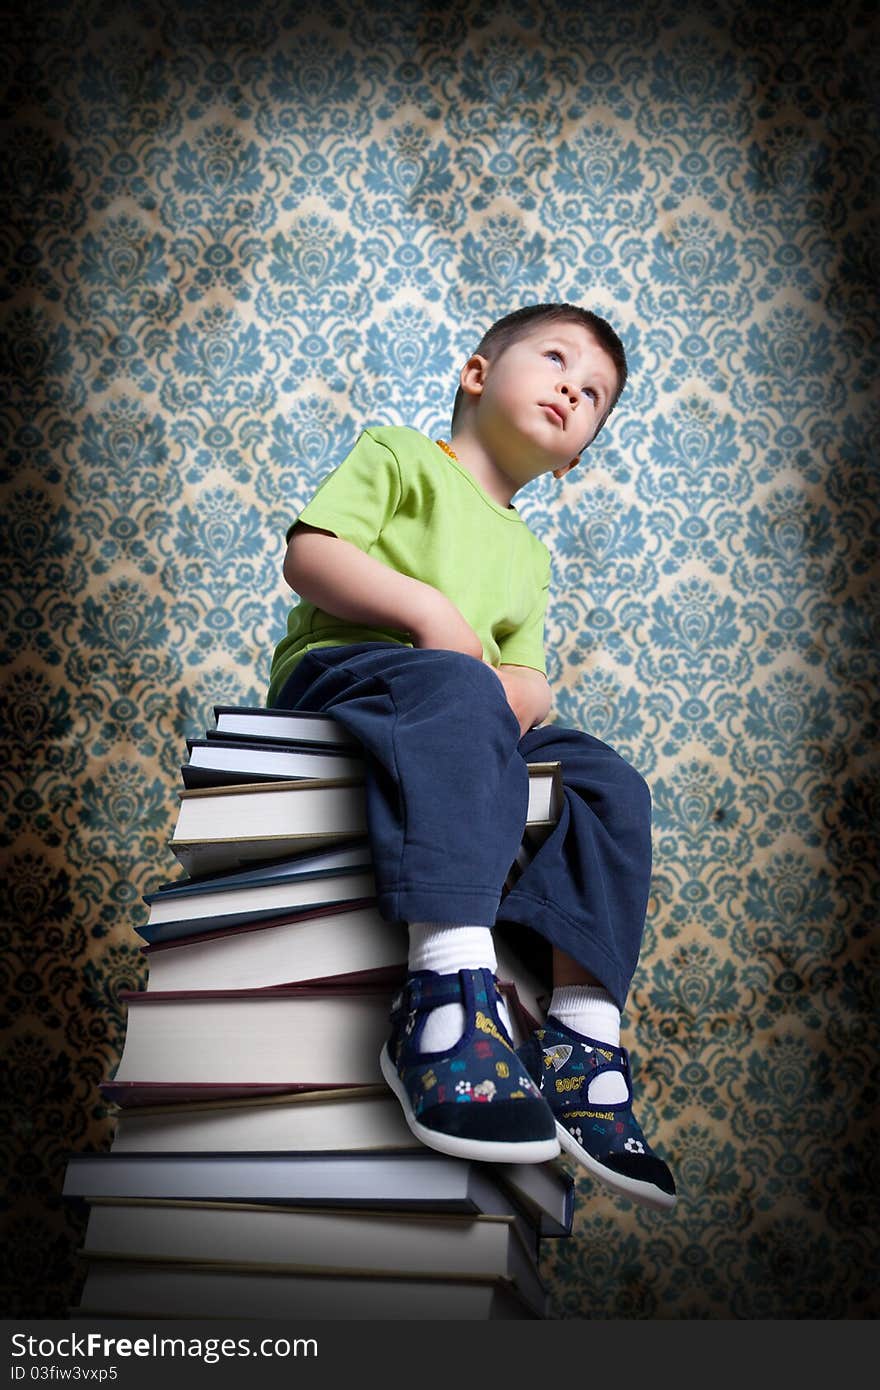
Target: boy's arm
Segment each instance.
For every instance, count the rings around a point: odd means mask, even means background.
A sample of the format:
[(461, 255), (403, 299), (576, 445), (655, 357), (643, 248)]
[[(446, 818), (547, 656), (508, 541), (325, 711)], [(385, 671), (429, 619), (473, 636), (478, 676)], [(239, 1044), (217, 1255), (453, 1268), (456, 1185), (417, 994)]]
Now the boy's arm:
[(407, 632), (415, 647), (453, 650), (482, 660), (483, 650), (479, 637), (448, 598), (430, 585), (396, 571), (335, 534), (298, 522), (290, 538), (284, 564), (284, 577), (291, 588), (316, 607), (352, 623)]
[(545, 676), (533, 668), (502, 663), (495, 671), (504, 687), (508, 702), (520, 724), (520, 730), (523, 735), (531, 728), (545, 719), (550, 710), (552, 702), (552, 693)]

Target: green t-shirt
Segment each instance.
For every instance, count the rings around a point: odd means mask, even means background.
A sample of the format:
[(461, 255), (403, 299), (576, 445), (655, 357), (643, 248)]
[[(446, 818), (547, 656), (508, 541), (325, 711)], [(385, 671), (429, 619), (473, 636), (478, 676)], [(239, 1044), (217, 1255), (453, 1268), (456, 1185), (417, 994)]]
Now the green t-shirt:
[[(550, 554), (513, 507), (505, 508), (490, 497), (465, 468), (424, 435), (409, 427), (386, 426), (364, 430), (346, 459), (323, 482), (297, 519), (331, 532), (395, 570), (436, 587), (453, 602), (483, 642), (483, 656), (492, 664), (526, 665), (544, 673), (543, 626), (549, 589)], [(302, 656), (316, 647), (378, 641), (412, 645), (406, 631), (384, 631), (350, 624), (302, 600), (290, 611), (286, 635), (277, 646), (272, 661), (268, 699), (270, 705)]]

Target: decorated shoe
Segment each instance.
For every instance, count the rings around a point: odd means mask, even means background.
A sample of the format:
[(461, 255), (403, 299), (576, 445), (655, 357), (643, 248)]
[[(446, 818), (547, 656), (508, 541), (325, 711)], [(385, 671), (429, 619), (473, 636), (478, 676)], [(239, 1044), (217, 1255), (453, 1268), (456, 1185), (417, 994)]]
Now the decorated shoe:
[[(653, 1209), (670, 1210), (676, 1203), (675, 1182), (666, 1164), (652, 1151), (632, 1113), (632, 1087), (627, 1050), (611, 1046), (572, 1031), (551, 1016), (518, 1050), (518, 1054), (546, 1097), (555, 1117), (557, 1134), (563, 1148), (585, 1166), (590, 1173), (618, 1193)], [(589, 1102), (590, 1083), (601, 1074), (612, 1071), (623, 1074), (627, 1090), (627, 1101), (614, 1104)]]
[[(558, 1156), (560, 1150), (553, 1114), (519, 1058), (497, 1010), (500, 995), (492, 972), (487, 969), (461, 969), (457, 974), (441, 975), (431, 971), (413, 972), (391, 1006), (392, 1034), (379, 1059), (384, 1077), (400, 1102), (409, 1128), (428, 1147), (453, 1156), (495, 1162), (539, 1163)], [(440, 1005), (462, 1004), (466, 1018), (463, 1036), (447, 1051), (420, 1052), (419, 1041), (429, 1012)]]

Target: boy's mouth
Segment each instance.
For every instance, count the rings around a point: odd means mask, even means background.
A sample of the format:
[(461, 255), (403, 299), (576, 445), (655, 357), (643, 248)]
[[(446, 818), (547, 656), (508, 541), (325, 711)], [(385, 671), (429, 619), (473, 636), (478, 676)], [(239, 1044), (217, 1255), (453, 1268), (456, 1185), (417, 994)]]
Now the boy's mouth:
[(565, 416), (564, 412), (558, 405), (549, 403), (541, 403), (543, 409), (551, 414), (563, 428), (565, 425)]

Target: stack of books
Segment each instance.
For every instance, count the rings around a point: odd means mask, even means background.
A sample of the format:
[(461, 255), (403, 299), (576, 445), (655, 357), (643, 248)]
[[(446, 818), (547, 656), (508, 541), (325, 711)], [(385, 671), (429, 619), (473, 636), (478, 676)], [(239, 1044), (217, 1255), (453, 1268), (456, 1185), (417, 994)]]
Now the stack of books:
[[(88, 1204), (85, 1286), (75, 1316), (159, 1317), (478, 1318), (546, 1316), (546, 1299), (538, 1268), (539, 1240), (571, 1232), (573, 1183), (560, 1164), (504, 1165), (466, 1162), (429, 1151), (412, 1135), (378, 1068), (393, 995), (406, 976), (407, 931), (379, 916), (366, 829), (363, 761), (339, 724), (324, 715), (217, 706), (214, 729), (190, 743), (171, 849), (188, 875), (147, 896), (148, 921), (137, 929), (150, 970), (146, 990), (126, 992), (127, 1026), (121, 1059), (101, 1091), (117, 1108), (111, 1152), (71, 1157), (63, 1193)], [(518, 1041), (544, 1012), (547, 991), (517, 950), (515, 931), (495, 930), (498, 972)], [(558, 765), (532, 767), (526, 845), (553, 826), (562, 800)]]

